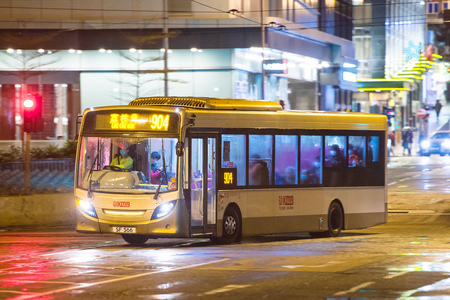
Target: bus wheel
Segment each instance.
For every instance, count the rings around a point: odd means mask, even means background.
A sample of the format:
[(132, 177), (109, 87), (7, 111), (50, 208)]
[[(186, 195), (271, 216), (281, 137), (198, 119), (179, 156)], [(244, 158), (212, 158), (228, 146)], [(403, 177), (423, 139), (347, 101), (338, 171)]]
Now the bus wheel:
[(222, 244), (230, 244), (237, 241), (239, 235), (241, 224), (239, 216), (235, 208), (231, 207), (228, 207), (225, 212), (223, 220), (223, 224), (222, 229), (223, 230), (222, 237), (218, 237), (211, 240), (214, 242), (216, 241)]
[(341, 206), (338, 202), (332, 202), (329, 208), (328, 215), (328, 230), (327, 232), (329, 237), (335, 237), (339, 236), (340, 233), (344, 226), (344, 214), (343, 210)]
[(340, 233), (343, 227), (344, 223), (344, 214), (341, 206), (338, 202), (334, 202), (330, 205), (328, 213), (328, 229), (327, 231), (319, 232), (309, 232), (310, 236), (314, 238), (335, 237), (337, 237)]
[(122, 238), (128, 243), (134, 245), (141, 245), (145, 243), (149, 238), (147, 235), (133, 234), (122, 234)]

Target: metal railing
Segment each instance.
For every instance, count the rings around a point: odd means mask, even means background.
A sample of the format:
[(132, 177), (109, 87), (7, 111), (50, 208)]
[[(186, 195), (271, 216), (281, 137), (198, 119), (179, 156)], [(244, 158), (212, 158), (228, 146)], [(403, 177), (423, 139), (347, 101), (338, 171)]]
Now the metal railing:
[[(57, 170), (58, 171), (74, 171), (75, 163), (75, 159), (71, 158), (63, 158), (59, 159), (51, 159), (31, 160), (31, 164), (30, 169), (31, 172), (37, 170), (42, 171), (46, 170), (53, 171)], [(13, 171), (17, 170), (22, 171), (24, 170), (24, 161), (18, 161), (16, 162), (0, 163), (0, 171), (10, 170)]]

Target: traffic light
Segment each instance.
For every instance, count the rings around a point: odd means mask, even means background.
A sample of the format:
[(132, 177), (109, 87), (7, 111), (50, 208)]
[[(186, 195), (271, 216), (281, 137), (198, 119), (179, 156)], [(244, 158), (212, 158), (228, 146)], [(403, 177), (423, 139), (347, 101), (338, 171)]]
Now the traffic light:
[(24, 99), (23, 104), (23, 130), (26, 132), (38, 132), (43, 131), (42, 105), (42, 97), (38, 94), (32, 94), (34, 95), (29, 95)]
[(383, 114), (387, 116), (388, 118), (389, 119), (395, 117), (395, 108), (393, 107), (383, 107)]

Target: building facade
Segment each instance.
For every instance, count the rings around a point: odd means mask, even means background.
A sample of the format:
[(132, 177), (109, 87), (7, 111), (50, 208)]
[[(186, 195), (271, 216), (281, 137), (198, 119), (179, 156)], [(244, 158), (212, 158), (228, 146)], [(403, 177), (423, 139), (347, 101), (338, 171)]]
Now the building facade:
[[(395, 119), (392, 119), (392, 130), (400, 131), (402, 127), (415, 125), (415, 113), (421, 106), (424, 74), (428, 72), (428, 67), (415, 70), (417, 64), (421, 64), (421, 57), (425, 52), (425, 2), (418, 0), (411, 1), (407, 0), (387, 0), (375, 1), (367, 0), (354, 7), (354, 21), (355, 25), (353, 39), (356, 49), (356, 57), (360, 63), (358, 67), (358, 81), (359, 93), (354, 94), (354, 101), (358, 108), (367, 112), (382, 113), (384, 109), (395, 109)], [(410, 49), (414, 56), (407, 55)]]
[(115, 2), (108, 1), (64, 0), (52, 2), (28, 0), (19, 2), (0, 0), (0, 104), (1, 124), (6, 130), (0, 133), (0, 140), (21, 139), (21, 102), (27, 93), (39, 93), (44, 97), (44, 132), (32, 134), (32, 139), (72, 139), (76, 133), (76, 118), (85, 108), (108, 105), (125, 105), (137, 97), (154, 96), (191, 96), (272, 100), (283, 103), (287, 109), (349, 110), (352, 104), (352, 94), (357, 89), (355, 50), (351, 37), (352, 27), (352, 1), (339, 0), (279, 1), (274, 0), (230, 1), (211, 0), (199, 2), (187, 0), (170, 0), (152, 1), (134, 0)]

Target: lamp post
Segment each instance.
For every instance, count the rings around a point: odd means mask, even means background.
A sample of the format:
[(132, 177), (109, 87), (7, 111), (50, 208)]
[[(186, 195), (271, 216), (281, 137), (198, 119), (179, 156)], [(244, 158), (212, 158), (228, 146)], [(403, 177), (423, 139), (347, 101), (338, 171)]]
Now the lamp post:
[(261, 33), (262, 45), (261, 50), (262, 60), (261, 67), (262, 73), (261, 71), (262, 76), (261, 83), (261, 95), (262, 100), (265, 100), (265, 91), (264, 87), (265, 83), (265, 76), (264, 63), (265, 55), (264, 57), (265, 39), (265, 33), (264, 14), (264, 8), (263, 10), (264, 4), (264, 0), (261, 0)]
[(163, 12), (163, 33), (164, 39), (163, 37), (164, 55), (163, 54), (164, 61), (164, 96), (167, 97), (168, 95), (168, 52), (169, 48), (168, 33), (167, 23), (168, 15), (168, 0), (163, 0), (163, 7), (164, 5)]

